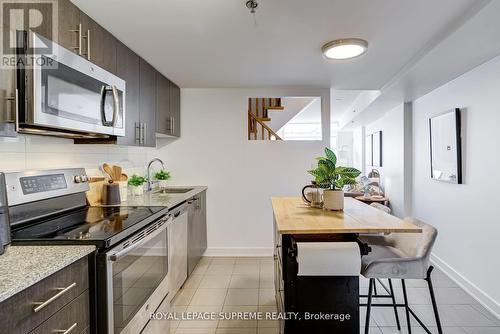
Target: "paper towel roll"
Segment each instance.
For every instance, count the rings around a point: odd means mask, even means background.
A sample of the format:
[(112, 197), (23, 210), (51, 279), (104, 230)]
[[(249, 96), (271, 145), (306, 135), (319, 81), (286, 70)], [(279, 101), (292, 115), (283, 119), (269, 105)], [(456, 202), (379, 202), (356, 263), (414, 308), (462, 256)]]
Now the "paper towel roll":
[(298, 267), (298, 276), (359, 276), (361, 268), (361, 256), (359, 246), (356, 242), (297, 242), (298, 253), (297, 257)]

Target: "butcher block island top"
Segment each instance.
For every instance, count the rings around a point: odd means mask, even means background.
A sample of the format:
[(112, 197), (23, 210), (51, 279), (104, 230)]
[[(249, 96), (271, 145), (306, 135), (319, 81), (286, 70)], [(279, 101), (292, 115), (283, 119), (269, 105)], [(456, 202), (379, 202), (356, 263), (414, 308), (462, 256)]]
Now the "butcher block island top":
[(422, 233), (421, 229), (409, 222), (388, 214), (355, 199), (347, 197), (345, 198), (344, 211), (329, 211), (310, 207), (299, 197), (281, 197), (277, 198), (272, 198), (272, 204), (277, 232), (281, 234), (321, 234), (354, 233), (376, 234), (381, 233)]

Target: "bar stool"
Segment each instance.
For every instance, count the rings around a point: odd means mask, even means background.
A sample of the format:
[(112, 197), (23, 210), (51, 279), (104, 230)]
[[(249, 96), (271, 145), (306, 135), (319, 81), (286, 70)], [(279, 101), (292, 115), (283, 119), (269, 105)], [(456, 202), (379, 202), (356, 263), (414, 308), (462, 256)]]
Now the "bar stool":
[[(411, 314), (427, 333), (431, 334), (430, 330), (423, 323), (409, 306), (408, 302), (405, 279), (424, 279), (427, 283), (439, 334), (443, 334), (431, 278), (431, 274), (434, 268), (429, 265), (431, 252), (433, 246), (437, 236), (437, 230), (430, 225), (416, 219), (410, 219), (411, 223), (421, 228), (423, 233), (394, 233), (387, 236), (367, 237), (363, 241), (368, 243), (372, 250), (369, 254), (362, 257), (362, 267), (361, 274), (369, 280), (368, 296), (360, 296), (368, 298), (367, 303), (361, 306), (367, 306), (365, 329), (365, 334), (369, 334), (369, 325), (371, 306), (394, 307), (397, 325), (399, 330), (401, 329), (397, 310), (399, 306), (405, 308), (408, 331), (411, 334), (410, 314)], [(403, 292), (404, 304), (397, 304), (395, 298), (391, 279), (401, 279)], [(373, 295), (375, 280), (388, 279), (389, 290), (382, 284), (388, 295)], [(372, 304), (372, 298), (392, 298), (392, 304)]]
[(375, 202), (370, 204), (370, 206), (371, 206), (389, 214), (391, 214), (392, 210), (387, 206), (380, 203)]

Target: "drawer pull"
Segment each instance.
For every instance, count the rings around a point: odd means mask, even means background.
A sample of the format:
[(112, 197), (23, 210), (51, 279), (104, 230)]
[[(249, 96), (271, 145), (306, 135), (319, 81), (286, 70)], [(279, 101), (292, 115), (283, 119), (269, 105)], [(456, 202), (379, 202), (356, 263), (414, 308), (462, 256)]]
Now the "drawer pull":
[(78, 283), (74, 282), (72, 284), (65, 288), (59, 288), (56, 290), (60, 290), (59, 292), (47, 300), (43, 302), (36, 302), (33, 304), (38, 305), (32, 310), (36, 313), (38, 312), (56, 300), (62, 296), (77, 285), (77, 284)]
[(53, 333), (68, 334), (74, 330), (77, 326), (77, 323), (76, 322), (67, 329), (65, 330), (53, 330)]

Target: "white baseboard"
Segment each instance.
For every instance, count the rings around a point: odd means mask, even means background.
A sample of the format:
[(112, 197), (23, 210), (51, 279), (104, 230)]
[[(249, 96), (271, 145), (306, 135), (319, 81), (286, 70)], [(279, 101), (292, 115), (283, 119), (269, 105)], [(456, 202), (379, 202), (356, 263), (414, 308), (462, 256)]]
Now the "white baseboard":
[(449, 265), (444, 261), (436, 255), (432, 254), (431, 261), (436, 267), (442, 271), (470, 295), (479, 303), (484, 307), (496, 317), (500, 320), (500, 304), (492, 298), (482, 290), (462, 275), (456, 271)]
[(250, 247), (252, 248), (246, 247), (210, 247), (205, 251), (204, 256), (217, 257), (256, 257), (273, 256), (273, 247)]

